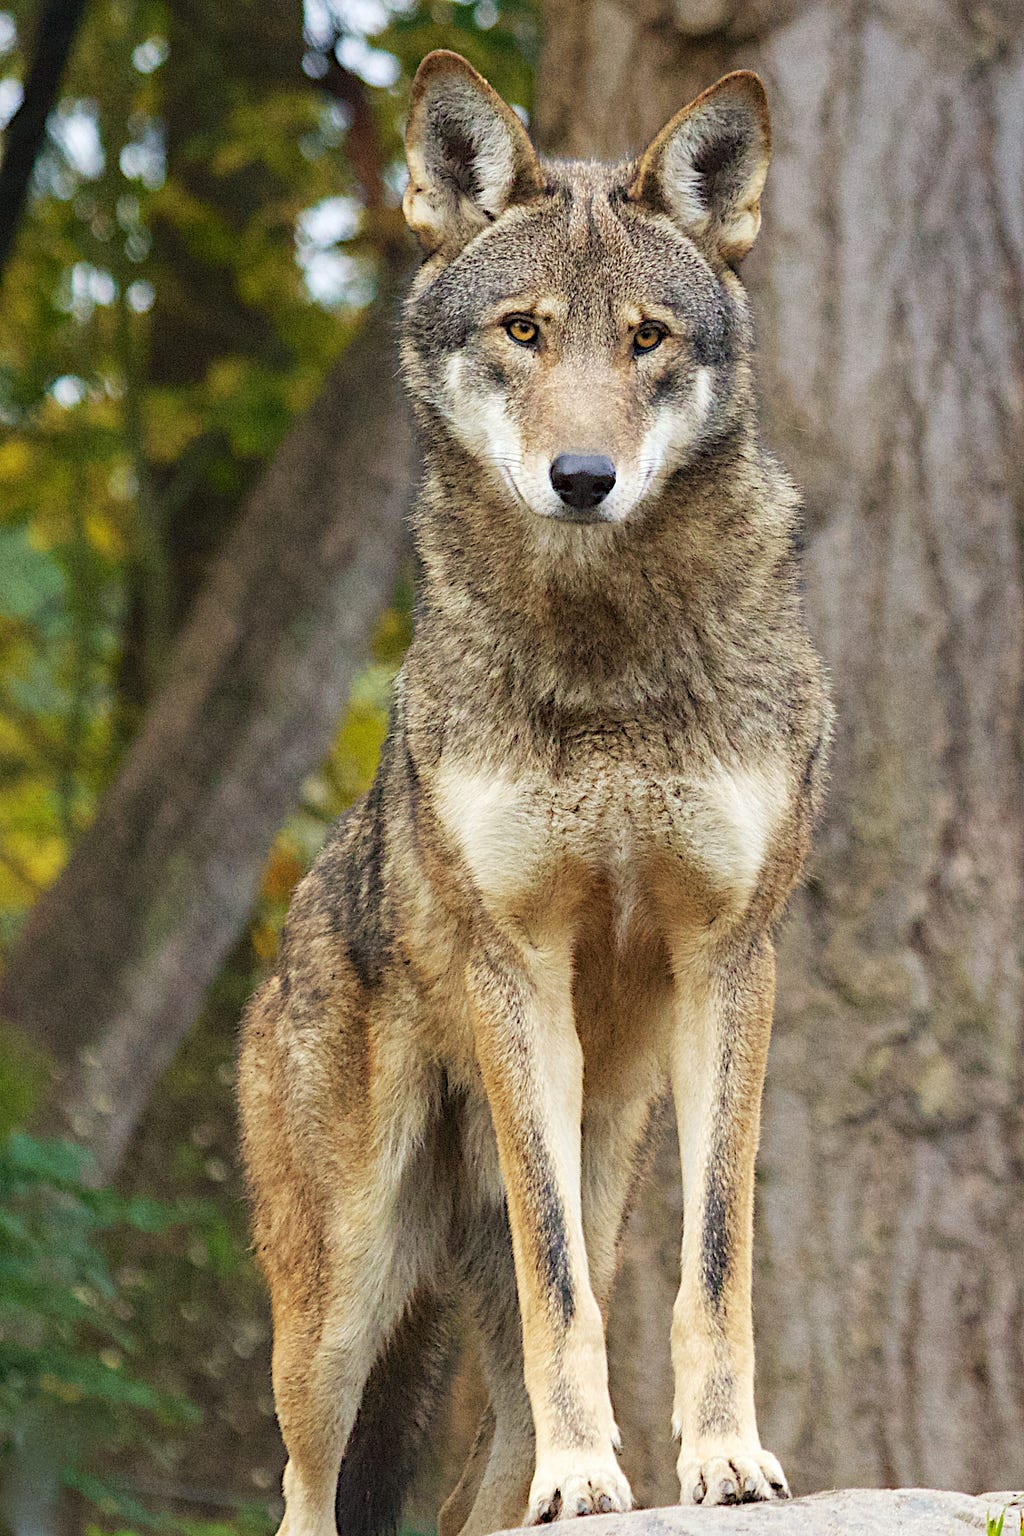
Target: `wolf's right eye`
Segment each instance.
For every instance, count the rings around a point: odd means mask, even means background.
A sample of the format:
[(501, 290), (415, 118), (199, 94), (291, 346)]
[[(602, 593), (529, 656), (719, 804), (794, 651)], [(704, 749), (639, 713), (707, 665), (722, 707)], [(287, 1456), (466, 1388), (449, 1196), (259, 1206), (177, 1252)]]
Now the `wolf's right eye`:
[(661, 342), (666, 334), (665, 328), (656, 322), (646, 321), (636, 330), (633, 340), (633, 350), (635, 355), (640, 355), (653, 351)]
[(539, 336), (539, 328), (536, 323), (523, 317), (514, 317), (505, 322), (504, 328), (507, 334), (513, 341), (522, 346), (531, 346), (536, 342)]

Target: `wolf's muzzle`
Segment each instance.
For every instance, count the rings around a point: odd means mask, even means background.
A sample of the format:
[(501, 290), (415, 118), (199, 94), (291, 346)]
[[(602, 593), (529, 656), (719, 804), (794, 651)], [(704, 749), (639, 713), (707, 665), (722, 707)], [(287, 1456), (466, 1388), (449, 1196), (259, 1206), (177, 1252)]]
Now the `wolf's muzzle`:
[[(614, 465), (610, 459), (601, 455), (579, 455), (566, 453), (558, 455), (550, 466), (550, 482), (566, 507), (577, 513), (586, 513), (597, 507), (613, 488), (616, 478)], [(572, 520), (587, 521), (591, 519), (584, 517)]]

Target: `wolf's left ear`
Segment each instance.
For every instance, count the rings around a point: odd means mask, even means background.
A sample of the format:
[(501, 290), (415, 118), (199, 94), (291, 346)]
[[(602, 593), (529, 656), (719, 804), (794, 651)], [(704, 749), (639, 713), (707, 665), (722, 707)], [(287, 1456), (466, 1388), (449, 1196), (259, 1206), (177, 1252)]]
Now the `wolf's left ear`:
[(740, 70), (725, 76), (680, 111), (646, 149), (629, 189), (629, 196), (671, 216), (688, 235), (716, 247), (724, 260), (735, 263), (751, 248), (760, 227), (760, 200), (770, 156), (771, 134), (767, 95), (757, 74)]
[(455, 255), (479, 230), (499, 216), (509, 205), (542, 191), (543, 179), (535, 152), (519, 118), (465, 59), (451, 51), (437, 50), (424, 57), (415, 77), (405, 141), (410, 180), (402, 202), (406, 220), (429, 254), (439, 250)]

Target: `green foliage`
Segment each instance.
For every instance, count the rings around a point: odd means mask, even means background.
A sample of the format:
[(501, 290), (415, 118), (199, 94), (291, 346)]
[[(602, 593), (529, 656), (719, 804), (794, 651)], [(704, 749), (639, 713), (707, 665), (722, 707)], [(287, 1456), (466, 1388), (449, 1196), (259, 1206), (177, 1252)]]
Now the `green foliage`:
[(410, 79), (423, 55), (435, 48), (447, 48), (462, 53), (510, 102), (528, 112), (532, 111), (534, 70), (539, 45), (535, 5), (526, 0), (501, 0), (500, 4), (487, 0), (471, 5), (442, 0), (427, 7), (416, 7), (394, 16), (381, 41), (399, 60), (405, 73)]
[(18, 1031), (0, 1026), (0, 1138), (6, 1137), (10, 1132), (26, 1122), (40, 1100), (50, 1074), (50, 1062), (46, 1054), (34, 1046)]
[(158, 1426), (198, 1421), (197, 1411), (184, 1397), (159, 1390), (131, 1369), (139, 1345), (126, 1323), (122, 1298), (110, 1264), (110, 1240), (118, 1233), (160, 1234), (174, 1224), (222, 1226), (218, 1217), (201, 1209), (123, 1195), (89, 1183), (88, 1159), (81, 1149), (66, 1141), (43, 1141), (15, 1131), (0, 1144), (0, 1444), (8, 1455), (21, 1449), (28, 1429), (39, 1441), (60, 1448), (57, 1472), (61, 1482), (94, 1502), (117, 1503), (122, 1497), (91, 1469), (95, 1449), (138, 1439), (142, 1420)]
[(986, 1536), (1003, 1536), (1003, 1532), (1005, 1519), (1005, 1510), (996, 1517), (991, 1515), (987, 1516), (986, 1523)]
[[(0, 607), (0, 943), (13, 941), (28, 906), (57, 873), (92, 814), (159, 671), (182, 603), (175, 604), (176, 544), (189, 542), (180, 510), (195, 498), (198, 519), (210, 523), (209, 489), (234, 506), (255, 464), (271, 454), (296, 410), (308, 403), (347, 332), (352, 306), (327, 311), (311, 295), (295, 255), (295, 223), (303, 209), (347, 190), (345, 167), (325, 138), (316, 151), (310, 138), (328, 110), (300, 71), (299, 7), (292, 18), (294, 77), (269, 78), (230, 67), (191, 137), (170, 119), (187, 115), (187, 81), (175, 78), (166, 40), (174, 17), (149, 0), (97, 0), (88, 15), (35, 181), (36, 192), (5, 279), (0, 317), (0, 558), (6, 575)], [(217, 308), (185, 330), (179, 316), (206, 284), (218, 290)], [(34, 7), (19, 4), (11, 11), (19, 38), (30, 36)], [(209, 33), (196, 43), (229, 46), (211, 6)], [(0, 66), (11, 81), (24, 70), (24, 57), (17, 48)], [(136, 651), (140, 684), (126, 689), (126, 651)], [(235, 340), (215, 334), (220, 317), (236, 324)], [(178, 332), (196, 367), (172, 355)], [(215, 169), (194, 169), (205, 152)]]
[[(266, 1536), (268, 1527), (265, 1512), (257, 1505), (243, 1506), (234, 1511), (230, 1521), (175, 1519), (171, 1520), (155, 1518), (139, 1507), (133, 1515), (127, 1507), (123, 1512), (135, 1522), (133, 1527), (119, 1525), (109, 1530), (95, 1524), (86, 1524), (84, 1536), (137, 1536), (137, 1532), (155, 1530), (171, 1533), (175, 1536)], [(103, 1503), (102, 1493), (96, 1502)]]

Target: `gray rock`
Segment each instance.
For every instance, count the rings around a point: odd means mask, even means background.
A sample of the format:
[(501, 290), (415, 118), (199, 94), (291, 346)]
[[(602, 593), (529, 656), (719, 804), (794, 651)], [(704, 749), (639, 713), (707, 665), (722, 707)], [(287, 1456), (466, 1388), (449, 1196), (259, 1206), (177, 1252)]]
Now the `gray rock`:
[(1006, 1511), (1002, 1536), (1020, 1536), (1024, 1511), (1024, 1492), (999, 1492), (976, 1497), (952, 1492), (921, 1489), (848, 1489), (820, 1493), (784, 1502), (704, 1509), (697, 1507), (673, 1507), (636, 1511), (630, 1514), (588, 1517), (585, 1524), (586, 1536), (966, 1536), (966, 1532), (988, 1532), (988, 1521)]

